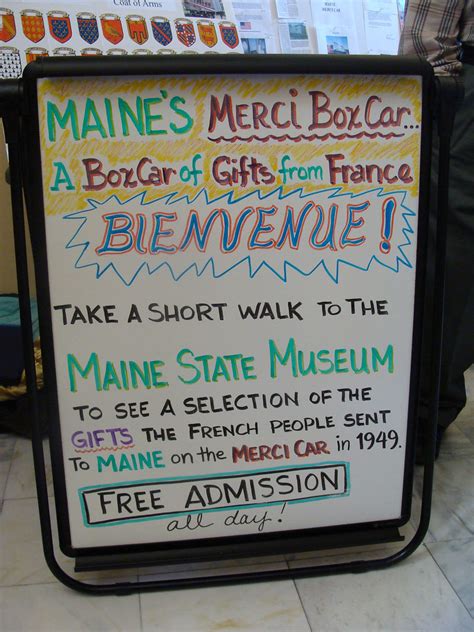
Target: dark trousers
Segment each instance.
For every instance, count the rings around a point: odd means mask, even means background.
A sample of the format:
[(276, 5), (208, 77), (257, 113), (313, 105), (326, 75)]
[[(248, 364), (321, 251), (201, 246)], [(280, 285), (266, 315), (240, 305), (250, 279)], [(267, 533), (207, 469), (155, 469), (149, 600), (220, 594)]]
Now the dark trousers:
[[(464, 373), (474, 361), (474, 65), (464, 64), (463, 73), (465, 96), (456, 113), (450, 153), (449, 195), (444, 313), (444, 330), (442, 344), (440, 395), (438, 424), (444, 429), (453, 422), (466, 403), (466, 395)], [(433, 183), (437, 177), (437, 157), (435, 148), (433, 160)]]

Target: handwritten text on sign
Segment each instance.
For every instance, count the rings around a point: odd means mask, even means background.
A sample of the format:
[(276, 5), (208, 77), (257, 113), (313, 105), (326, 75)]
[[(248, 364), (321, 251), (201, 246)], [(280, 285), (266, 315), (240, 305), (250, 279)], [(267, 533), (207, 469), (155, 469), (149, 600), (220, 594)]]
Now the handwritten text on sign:
[(398, 519), (401, 509), (410, 369), (417, 232), (421, 111), (420, 82), (416, 77), (352, 76), (175, 77), (41, 80), (39, 93), (49, 270), (63, 449), (73, 547), (89, 547), (224, 536)]

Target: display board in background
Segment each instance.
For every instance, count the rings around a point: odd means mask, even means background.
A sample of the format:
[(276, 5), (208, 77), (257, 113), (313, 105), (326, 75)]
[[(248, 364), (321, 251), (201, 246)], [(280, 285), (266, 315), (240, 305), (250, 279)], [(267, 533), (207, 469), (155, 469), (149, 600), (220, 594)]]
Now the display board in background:
[(31, 3), (14, 0), (0, 10), (0, 78), (12, 78), (20, 76), (23, 67), (38, 56), (65, 55), (124, 55), (216, 53), (242, 52), (248, 54), (282, 53), (287, 54), (397, 54), (400, 33), (401, 0), (370, 0), (221, 0), (138, 0), (132, 5), (116, 0), (100, 0), (93, 8), (79, 1), (64, 6), (41, 0)]
[[(296, 0), (290, 3), (286, 1), (282, 3), (284, 8), (288, 6), (292, 11), (278, 11), (279, 6), (277, 3), (277, 14), (280, 19), (280, 34), (282, 30), (281, 25), (285, 23), (296, 25), (303, 23), (308, 31), (309, 39), (313, 47), (312, 52), (323, 54), (351, 55), (356, 54), (397, 54), (400, 31), (399, 9), (396, 0)], [(289, 48), (284, 45), (284, 40), (280, 39), (282, 47), (281, 52), (298, 52), (297, 47)]]
[(420, 161), (422, 146), (422, 77), (368, 74), (276, 75), (272, 74), (113, 77), (39, 78), (37, 84), (39, 139), (35, 167), (43, 188), (44, 216), (40, 204), (33, 216), (35, 234), (47, 236), (36, 255), (48, 257), (38, 274), (50, 297), (40, 296), (43, 324), (49, 322), (44, 354), (46, 375), (56, 387), (57, 406), (51, 412), (56, 503), (63, 550), (74, 555), (115, 546), (171, 545), (184, 541), (288, 533), (324, 528), (403, 524), (409, 517), (414, 433), (413, 364), (418, 362), (413, 339), (418, 272)]
[(239, 36), (231, 0), (139, 0), (129, 1), (100, 0), (91, 7), (90, 3), (80, 2), (57, 3), (41, 0), (32, 3), (14, 0), (0, 10), (0, 74), (2, 78), (17, 78), (26, 64), (40, 56), (78, 56), (170, 54), (181, 53), (191, 54), (243, 52)]

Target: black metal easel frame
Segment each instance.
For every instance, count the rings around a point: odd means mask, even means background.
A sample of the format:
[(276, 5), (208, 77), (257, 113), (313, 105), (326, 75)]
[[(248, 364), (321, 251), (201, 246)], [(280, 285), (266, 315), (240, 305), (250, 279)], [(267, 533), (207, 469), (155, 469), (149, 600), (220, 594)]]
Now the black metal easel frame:
[[(449, 144), (459, 87), (453, 80), (436, 83), (436, 94), (426, 92), (426, 84), (432, 89), (431, 68), (419, 61), (368, 57), (343, 58), (322, 56), (301, 56), (293, 59), (277, 55), (251, 59), (236, 55), (228, 55), (213, 61), (211, 71), (204, 66), (201, 59), (136, 59), (124, 61), (116, 58), (101, 60), (101, 75), (167, 74), (256, 73), (261, 71), (279, 73), (318, 73), (422, 75), (426, 83), (423, 96), (424, 107), (428, 107), (428, 99), (438, 120), (438, 133), (440, 141), (440, 158), (435, 251), (430, 253), (435, 264), (434, 281), (427, 291), (425, 299), (420, 301), (433, 317), (433, 328), (430, 340), (424, 342), (430, 349), (429, 412), (424, 435), (426, 439), (421, 514), (417, 532), (404, 548), (389, 557), (309, 567), (221, 576), (117, 583), (94, 585), (82, 582), (65, 573), (56, 559), (46, 481), (45, 464), (40, 425), (31, 322), (23, 197), (24, 190), (28, 206), (31, 193), (23, 180), (35, 176), (29, 172), (25, 137), (23, 128), (29, 102), (28, 95), (24, 96), (25, 80), (0, 82), (0, 115), (3, 120), (9, 153), (15, 246), (25, 363), (32, 422), (33, 451), (44, 554), (51, 572), (64, 584), (79, 591), (101, 594), (130, 592), (136, 590), (150, 590), (180, 588), (277, 579), (291, 579), (335, 573), (368, 571), (383, 568), (408, 557), (421, 543), (427, 530), (430, 516), (439, 390), (440, 356), (440, 337), (442, 329), (442, 302), (444, 290), (444, 264), (446, 244), (447, 194), (449, 175)], [(33, 76), (97, 76), (97, 60), (84, 59), (74, 60), (51, 59), (37, 62), (29, 67)], [(245, 539), (233, 538), (233, 543), (214, 545), (212, 559), (247, 555), (268, 555), (282, 550), (277, 537), (264, 542), (246, 544)], [(319, 539), (292, 532), (285, 535), (299, 538), (299, 545), (285, 550), (305, 550), (340, 545), (341, 537), (320, 529)], [(114, 547), (115, 556), (105, 553), (95, 567), (115, 568), (120, 566), (120, 552)], [(412, 382), (410, 390), (410, 406), (414, 411), (418, 398), (418, 368), (412, 366)], [(199, 548), (186, 550), (186, 560), (211, 559), (201, 555)], [(148, 553), (145, 549), (132, 559), (134, 565), (146, 565)], [(421, 180), (427, 182), (429, 155), (422, 157)], [(364, 544), (363, 524), (352, 535), (353, 543)], [(426, 184), (420, 193), (420, 206), (428, 206), (428, 192)], [(407, 454), (413, 454), (414, 430), (408, 438)], [(425, 286), (420, 274), (417, 278), (417, 294), (421, 294)], [(39, 296), (48, 289), (40, 286), (45, 280), (38, 274)], [(420, 232), (420, 248), (425, 248), (425, 237)], [(431, 129), (425, 129), (423, 133), (430, 136)], [(383, 541), (383, 535), (379, 535), (378, 541)]]

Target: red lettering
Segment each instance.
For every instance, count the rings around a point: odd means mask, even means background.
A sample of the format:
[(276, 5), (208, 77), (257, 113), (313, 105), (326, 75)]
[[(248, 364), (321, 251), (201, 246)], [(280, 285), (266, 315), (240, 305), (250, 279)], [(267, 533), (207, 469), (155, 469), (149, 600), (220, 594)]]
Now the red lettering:
[(342, 108), (337, 108), (334, 114), (334, 123), (337, 129), (341, 129), (347, 126), (347, 115)]
[(273, 106), (271, 110), (271, 119), (273, 123), (277, 128), (282, 129), (290, 127), (290, 121), (286, 120), (283, 124), (279, 119), (279, 112), (281, 107), (285, 105), (285, 102), (277, 101)]
[(237, 125), (242, 129), (248, 129), (252, 126), (248, 123), (244, 123), (244, 119), (248, 116), (247, 110), (249, 106), (246, 104), (240, 104), (236, 106), (236, 117)]
[(252, 446), (248, 448), (248, 460), (253, 461), (257, 461), (259, 460), (259, 456), (258, 449), (256, 446)]
[(218, 97), (214, 95), (211, 96), (210, 105), (210, 118), (208, 130), (209, 132), (213, 132), (216, 128), (217, 120), (223, 122), (227, 119), (230, 129), (235, 132), (237, 129), (235, 122), (233, 111), (232, 97), (226, 94), (223, 99), (222, 106), (220, 106)]
[(275, 460), (288, 459), (291, 457), (289, 445), (285, 444), (275, 444), (272, 446), (264, 445), (247, 447), (249, 446), (243, 444), (240, 448), (233, 446), (232, 449), (232, 461), (235, 463), (242, 459), (247, 462), (252, 461)]
[(372, 123), (370, 119), (373, 103), (377, 102), (381, 103), (382, 101), (380, 97), (373, 95), (367, 101), (365, 109), (365, 121), (369, 128), (373, 129), (379, 126), (379, 121)]
[(225, 171), (221, 174), (219, 168), (222, 163), (229, 165), (231, 160), (226, 156), (220, 156), (214, 160), (212, 167), (212, 174), (215, 181), (219, 184), (228, 185), (232, 185), (232, 180), (230, 176), (229, 172)]
[[(100, 160), (93, 158), (87, 158), (82, 160), (86, 171), (87, 185), (82, 186), (85, 191), (94, 191), (101, 190), (107, 186), (107, 177), (102, 171), (103, 164)], [(100, 181), (96, 182), (97, 178)]]
[(405, 163), (400, 166), (398, 174), (401, 181), (405, 183), (409, 183), (413, 182), (413, 178), (411, 175), (411, 169), (409, 165)]
[[(259, 129), (260, 125), (266, 128), (272, 127), (266, 122), (266, 117), (268, 114), (268, 109), (265, 104), (260, 102), (252, 103), (252, 110), (254, 126), (255, 129)], [(273, 115), (272, 118), (273, 121)]]
[(327, 448), (327, 444), (325, 441), (311, 442), (306, 442), (303, 440), (298, 440), (294, 445), (294, 451), (297, 456), (302, 457), (307, 457), (311, 455), (330, 454), (330, 452)]
[[(332, 122), (332, 115), (328, 107), (330, 103), (330, 99), (324, 92), (318, 91), (310, 91), (309, 93), (312, 99), (312, 122), (308, 129), (311, 130), (318, 128), (326, 128), (330, 126)], [(325, 120), (322, 120), (322, 116), (326, 116)]]

